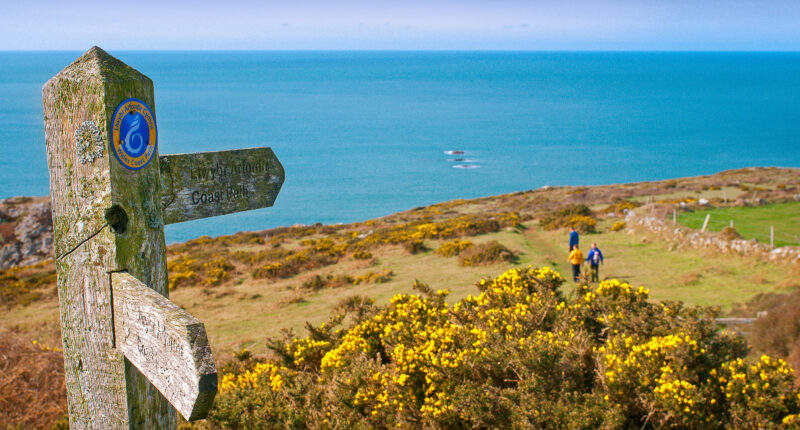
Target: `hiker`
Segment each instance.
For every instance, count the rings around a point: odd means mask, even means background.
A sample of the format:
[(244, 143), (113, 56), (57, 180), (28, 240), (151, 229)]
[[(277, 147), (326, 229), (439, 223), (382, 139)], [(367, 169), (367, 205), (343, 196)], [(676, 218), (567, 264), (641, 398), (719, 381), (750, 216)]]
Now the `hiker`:
[(599, 282), (599, 265), (603, 263), (603, 256), (601, 251), (597, 247), (596, 243), (592, 243), (591, 248), (588, 254), (586, 261), (590, 263), (591, 277), (591, 282)]
[(583, 261), (583, 256), (577, 244), (572, 247), (572, 250), (569, 255), (568, 260), (572, 265), (573, 273), (573, 278), (574, 282), (578, 282), (578, 279), (580, 275), (580, 268)]
[(579, 237), (578, 232), (573, 228), (575, 227), (570, 227), (569, 242), (569, 252), (572, 252), (573, 248), (579, 244)]

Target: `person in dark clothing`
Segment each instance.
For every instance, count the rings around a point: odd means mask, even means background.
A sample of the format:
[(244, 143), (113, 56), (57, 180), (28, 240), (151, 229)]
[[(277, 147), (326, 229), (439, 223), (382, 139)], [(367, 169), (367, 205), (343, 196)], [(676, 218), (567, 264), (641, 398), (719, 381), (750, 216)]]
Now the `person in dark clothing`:
[(569, 252), (572, 252), (573, 248), (579, 244), (579, 236), (577, 231), (572, 227), (570, 228), (569, 241)]
[(596, 243), (592, 243), (592, 245), (587, 257), (586, 261), (589, 262), (591, 271), (591, 282), (599, 282), (599, 265), (603, 263), (603, 256), (601, 251), (597, 247)]

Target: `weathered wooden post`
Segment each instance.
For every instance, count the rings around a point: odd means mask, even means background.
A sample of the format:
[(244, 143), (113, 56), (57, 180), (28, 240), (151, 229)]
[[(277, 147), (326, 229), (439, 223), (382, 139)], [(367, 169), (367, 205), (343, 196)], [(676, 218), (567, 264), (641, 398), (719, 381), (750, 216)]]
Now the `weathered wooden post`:
[(164, 224), (268, 206), (273, 204), (284, 178), (283, 168), (269, 148), (158, 157), (153, 85), (151, 80), (95, 46), (45, 84), (43, 91), (44, 114), (54, 227), (56, 260), (70, 427), (106, 429), (131, 428), (151, 429), (176, 428), (176, 409), (189, 420), (205, 417), (216, 393), (217, 377), (205, 330), (199, 321), (168, 300)]
[(704, 220), (701, 230), (701, 232), (705, 232), (706, 229), (709, 221), (710, 219), (710, 214), (711, 213), (707, 214)]
[(770, 247), (771, 249), (774, 248), (774, 226), (770, 226)]

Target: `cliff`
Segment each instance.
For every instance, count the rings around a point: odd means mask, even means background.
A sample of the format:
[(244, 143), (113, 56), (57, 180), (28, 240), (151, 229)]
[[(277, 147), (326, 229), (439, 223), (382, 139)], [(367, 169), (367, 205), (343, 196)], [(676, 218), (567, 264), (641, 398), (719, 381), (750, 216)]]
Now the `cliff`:
[(34, 264), (52, 257), (53, 231), (50, 202), (49, 197), (12, 197), (0, 201), (0, 269), (4, 269), (14, 266), (22, 266)]

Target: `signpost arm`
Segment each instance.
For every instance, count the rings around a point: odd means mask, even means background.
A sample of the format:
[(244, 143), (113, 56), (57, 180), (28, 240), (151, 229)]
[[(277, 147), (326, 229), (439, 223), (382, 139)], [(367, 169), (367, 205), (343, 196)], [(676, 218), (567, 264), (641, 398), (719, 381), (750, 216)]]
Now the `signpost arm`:
[(111, 297), (111, 272), (125, 270), (161, 295), (167, 296), (165, 248), (161, 210), (158, 156), (140, 170), (127, 170), (111, 153), (111, 124), (115, 107), (125, 99), (135, 97), (154, 107), (153, 85), (151, 80), (98, 48), (94, 47), (46, 83), (43, 89), (44, 118), (52, 203), (56, 260), (70, 428), (123, 428), (172, 429), (176, 427), (176, 413), (167, 401), (115, 347)]
[(217, 374), (204, 326), (201, 322), (181, 308), (127, 273), (112, 273), (113, 308), (116, 345), (130, 362), (147, 375), (150, 381), (187, 420), (194, 420), (206, 417), (217, 391)]

